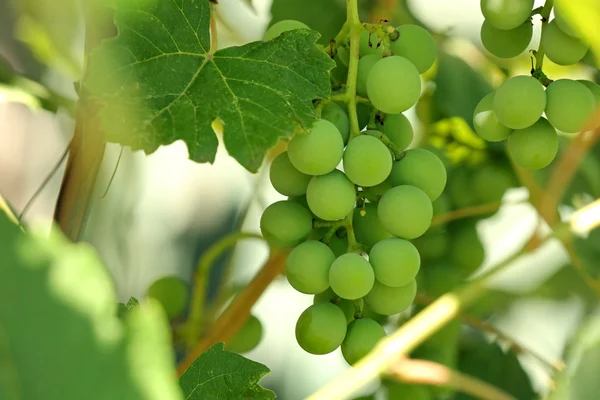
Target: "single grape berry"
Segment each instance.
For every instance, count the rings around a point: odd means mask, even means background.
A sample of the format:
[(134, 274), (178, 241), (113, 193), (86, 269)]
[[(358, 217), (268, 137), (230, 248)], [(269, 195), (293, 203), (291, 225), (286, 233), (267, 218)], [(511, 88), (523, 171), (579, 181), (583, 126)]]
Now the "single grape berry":
[(329, 272), (329, 280), (332, 290), (340, 297), (344, 299), (353, 300), (358, 299), (364, 296), (370, 291), (373, 286), (374, 280), (374, 274), (373, 269), (367, 260), (360, 255), (355, 253), (347, 253), (337, 258), (333, 263)]
[(312, 231), (312, 216), (307, 208), (298, 202), (286, 201), (279, 201), (268, 206), (264, 211), (261, 217), (260, 223), (260, 227), (262, 234), (269, 243), (274, 247), (289, 248), (295, 246), (304, 240)]
[(521, 25), (526, 21), (529, 20), (534, 4), (534, 0), (481, 0), (480, 5), (482, 13), (486, 19), (491, 24), (498, 29), (506, 30), (513, 29)]
[(159, 279), (150, 286), (147, 291), (147, 296), (156, 300), (160, 303), (169, 318), (175, 318), (179, 316), (185, 311), (189, 298), (189, 289), (188, 284), (178, 277), (174, 276), (168, 276)]
[(420, 26), (410, 25), (401, 25), (396, 28), (399, 34), (398, 39), (391, 42), (391, 48), (394, 54), (406, 58), (412, 62), (421, 74), (429, 70), (433, 65), (437, 56), (437, 50), (435, 42), (433, 38), (429, 32)]
[(560, 30), (570, 36), (577, 38), (580, 36), (574, 28), (564, 17), (562, 8), (558, 5), (555, 5), (554, 8), (555, 20)]
[(331, 302), (339, 307), (343, 312), (346, 318), (347, 323), (353, 322), (356, 311), (356, 307), (362, 308), (364, 305), (363, 299), (353, 300), (341, 299), (330, 287), (329, 289), (321, 293), (315, 295), (313, 299), (313, 304), (317, 304), (327, 302)]
[(324, 220), (331, 221), (342, 219), (352, 211), (355, 203), (355, 190), (354, 186), (344, 173), (338, 170), (335, 170), (325, 175), (313, 177), (309, 183), (307, 190), (307, 201), (311, 211), (318, 217)]
[(259, 344), (262, 337), (263, 330), (262, 325), (259, 319), (252, 315), (250, 315), (240, 330), (235, 335), (232, 339), (225, 343), (225, 349), (234, 352), (241, 353), (245, 353), (255, 348)]
[(286, 262), (286, 276), (291, 286), (298, 291), (305, 294), (316, 294), (325, 291), (329, 286), (329, 270), (336, 257), (330, 248), (322, 242), (310, 240), (296, 246), (288, 256)]
[(547, 98), (546, 113), (547, 120), (557, 129), (567, 133), (576, 133), (581, 131), (591, 119), (596, 108), (596, 99), (587, 86), (577, 81), (566, 79), (562, 79), (553, 82), (549, 85), (546, 91)]
[(413, 139), (414, 132), (411, 124), (407, 117), (402, 114), (391, 114), (386, 116), (382, 124), (378, 122), (377, 125), (378, 130), (384, 133), (395, 146), (398, 151), (405, 151), (411, 143)]
[(304, 173), (310, 175), (323, 175), (333, 171), (342, 159), (344, 145), (342, 136), (334, 124), (328, 121), (320, 119), (313, 122), (311, 131), (307, 134), (298, 134), (293, 137), (288, 146), (288, 155), (291, 162), (295, 168)]
[(390, 178), (393, 186), (410, 185), (417, 187), (425, 192), (432, 202), (441, 195), (446, 185), (447, 177), (446, 170), (442, 161), (433, 153), (427, 150), (416, 148), (405, 151), (404, 156), (393, 164)]
[(516, 178), (512, 170), (503, 166), (490, 164), (488, 165), (484, 165), (473, 171), (472, 182), (473, 191), (481, 203), (486, 203), (497, 202), (501, 200), (505, 192), (509, 189), (516, 186)]
[(380, 324), (373, 320), (368, 318), (363, 318), (352, 321), (348, 326), (346, 336), (341, 346), (342, 355), (348, 364), (353, 365), (370, 352), (380, 340), (386, 336), (386, 332)]
[(460, 273), (463, 278), (467, 278), (471, 275), (480, 267), (484, 260), (485, 256), (485, 250), (477, 232), (475, 224), (471, 222), (460, 222), (451, 227), (450, 236), (451, 241), (450, 252), (450, 259), (453, 265)]
[(466, 167), (457, 167), (453, 172), (450, 179), (447, 192), (454, 205), (459, 208), (464, 208), (478, 204), (478, 198), (473, 192), (471, 187), (472, 183), (472, 170)]
[(383, 182), (390, 174), (392, 167), (392, 157), (388, 148), (379, 140), (372, 136), (365, 135), (361, 135), (350, 142), (345, 150), (343, 158), (343, 163), (344, 171), (349, 179), (358, 186), (369, 187), (377, 185)]
[(593, 120), (587, 122), (591, 123), (590, 124), (589, 129), (595, 129), (600, 127), (600, 85), (594, 82), (585, 80), (579, 80), (577, 81), (583, 84), (591, 91), (594, 96), (596, 101), (595, 105), (594, 114)]
[(372, 67), (367, 80), (367, 94), (372, 104), (378, 109), (388, 114), (397, 114), (405, 111), (414, 106), (420, 97), (421, 89), (421, 80), (418, 71), (414, 65), (406, 58), (398, 56), (392, 56), (381, 59)]
[(423, 261), (432, 261), (441, 258), (446, 255), (450, 242), (449, 238), (446, 232), (439, 230), (433, 230), (431, 229), (420, 237), (412, 241), (420, 256)]
[(583, 42), (579, 39), (568, 35), (560, 29), (555, 19), (547, 25), (542, 36), (541, 43), (545, 51), (546, 55), (550, 60), (559, 65), (572, 65), (582, 60), (589, 48), (588, 45)]
[(523, 129), (532, 125), (540, 118), (546, 107), (546, 96), (543, 85), (536, 79), (530, 76), (516, 76), (505, 81), (498, 89), (495, 94), (493, 101), (493, 111), (502, 125), (512, 129)]
[(383, 194), (393, 187), (390, 181), (389, 177), (385, 181), (375, 186), (371, 187), (363, 188), (362, 192), (362, 196), (370, 202), (373, 203), (377, 203)]
[(347, 252), (348, 246), (348, 239), (347, 234), (341, 237), (337, 235), (339, 234), (334, 234), (330, 239), (329, 247), (333, 252), (336, 258)]
[(417, 289), (416, 281), (413, 280), (405, 286), (397, 287), (389, 287), (377, 281), (375, 281), (372, 289), (364, 298), (365, 303), (375, 312), (384, 315), (393, 315), (405, 311), (413, 302), (415, 298)]
[(473, 121), (474, 129), (479, 136), (485, 140), (493, 142), (498, 142), (507, 139), (513, 130), (501, 124), (493, 110), (493, 100), (496, 92), (492, 92), (484, 97), (477, 105), (474, 112)]
[(311, 29), (307, 25), (299, 21), (293, 20), (283, 20), (274, 24), (269, 28), (265, 34), (265, 40), (271, 40), (277, 37), (282, 33), (288, 31), (299, 29)]
[(495, 56), (501, 58), (512, 58), (517, 56), (524, 52), (527, 48), (532, 39), (533, 31), (533, 26), (529, 20), (518, 27), (510, 30), (501, 30), (494, 27), (486, 20), (481, 26), (480, 36), (485, 49)]
[(558, 136), (553, 126), (545, 118), (540, 118), (535, 124), (527, 128), (514, 131), (509, 138), (508, 143), (508, 151), (516, 164), (526, 169), (535, 170), (543, 168), (550, 164), (556, 155), (558, 150)]
[(353, 227), (357, 241), (369, 247), (371, 247), (381, 240), (392, 237), (392, 234), (388, 230), (384, 228), (378, 216), (377, 209), (377, 205), (373, 203), (366, 203), (364, 210), (364, 216), (361, 212), (362, 208), (357, 208), (354, 210), (353, 221)]
[(271, 165), (269, 173), (270, 175), (270, 180), (274, 188), (280, 193), (286, 196), (301, 196), (305, 194), (311, 176), (298, 171), (292, 164), (289, 159), (287, 152), (283, 152), (276, 156)]
[(321, 115), (322, 119), (326, 120), (334, 124), (340, 133), (342, 137), (344, 145), (348, 142), (350, 132), (350, 123), (348, 115), (343, 107), (333, 101), (323, 107)]
[(427, 194), (417, 187), (406, 185), (401, 185), (393, 188), (383, 195), (378, 205), (378, 216), (384, 228), (394, 235), (406, 239), (414, 239), (425, 233), (431, 224), (433, 213), (432, 204)]
[(297, 322), (295, 330), (296, 338), (298, 343), (306, 352), (317, 355), (327, 354), (338, 348), (342, 343), (346, 334), (346, 318), (342, 310), (334, 304), (327, 302), (311, 305), (301, 314)]
[(377, 54), (371, 54), (360, 58), (358, 65), (357, 80), (357, 88), (356, 90), (358, 95), (365, 97), (367, 96), (367, 79), (370, 72), (373, 66), (381, 59), (381, 55)]
[(420, 268), (421, 259), (419, 253), (414, 245), (408, 241), (397, 238), (390, 238), (381, 241), (374, 245), (369, 254), (369, 261), (373, 268), (377, 280), (387, 286), (396, 287), (403, 286), (407, 284), (415, 278)]

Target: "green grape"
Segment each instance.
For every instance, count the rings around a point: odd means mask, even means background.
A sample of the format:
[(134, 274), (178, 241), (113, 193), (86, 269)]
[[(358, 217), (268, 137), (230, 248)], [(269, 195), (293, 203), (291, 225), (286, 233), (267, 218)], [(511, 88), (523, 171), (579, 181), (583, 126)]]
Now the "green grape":
[(415, 246), (408, 241), (396, 238), (390, 238), (379, 242), (373, 246), (369, 254), (369, 261), (373, 268), (377, 280), (387, 286), (396, 287), (404, 286), (415, 278), (420, 268), (421, 261), (419, 253)]
[(516, 76), (505, 81), (496, 92), (493, 101), (493, 111), (502, 125), (512, 129), (521, 129), (526, 128), (534, 124), (541, 116), (546, 106), (546, 96), (544, 90), (544, 86), (536, 79), (530, 76)]
[(596, 100), (592, 92), (583, 84), (574, 80), (564, 79), (552, 82), (547, 88), (546, 93), (547, 97), (546, 116), (549, 122), (558, 130), (568, 133), (573, 133), (580, 132), (586, 125), (592, 117), (596, 108)]
[(344, 108), (338, 104), (333, 102), (329, 102), (326, 106), (323, 107), (321, 115), (322, 119), (326, 120), (334, 124), (340, 133), (342, 137), (344, 145), (348, 142), (349, 137), (350, 133), (350, 123), (349, 118)]
[(527, 21), (521, 25), (511, 30), (501, 30), (494, 27), (486, 20), (482, 25), (480, 33), (481, 40), (486, 50), (495, 56), (501, 58), (512, 58), (517, 56), (524, 52), (527, 48), (532, 39), (533, 31), (533, 27), (530, 21)]
[(480, 4), (482, 13), (486, 19), (496, 28), (506, 30), (513, 29), (521, 25), (526, 21), (529, 20), (534, 4), (534, 0), (481, 0)]
[(382, 124), (378, 124), (378, 130), (382, 131), (395, 146), (399, 152), (406, 150), (411, 143), (413, 139), (414, 132), (411, 124), (407, 117), (402, 114), (391, 114), (386, 116)]
[(368, 96), (373, 106), (385, 113), (390, 114), (398, 114), (403, 112), (414, 106), (420, 97), (421, 89), (421, 81), (418, 70), (408, 59), (398, 56), (391, 56), (379, 60), (372, 68), (367, 80), (367, 90)]
[(280, 193), (286, 196), (301, 196), (305, 194), (311, 176), (298, 171), (290, 162), (287, 152), (281, 152), (272, 162), (270, 169), (270, 180), (274, 188)]
[(358, 103), (356, 106), (357, 116), (360, 130), (361, 130), (366, 127), (369, 122), (372, 108), (368, 105), (364, 103)]
[(523, 168), (534, 170), (544, 168), (552, 162), (558, 151), (558, 136), (553, 126), (545, 118), (541, 118), (532, 126), (524, 129), (516, 130), (509, 138), (507, 147), (509, 152), (515, 163)]
[(378, 46), (380, 42), (380, 40), (376, 34), (372, 34), (367, 30), (361, 30), (360, 34), (359, 51), (360, 57), (362, 57), (373, 54), (382, 55), (384, 50), (382, 46)]
[(496, 142), (507, 139), (513, 130), (501, 124), (493, 111), (493, 103), (495, 92), (494, 92), (487, 95), (480, 101), (475, 109), (473, 119), (473, 123), (475, 131), (480, 137), (487, 141)]
[(363, 318), (352, 321), (348, 326), (346, 336), (341, 346), (342, 355), (349, 365), (353, 365), (369, 353), (380, 340), (386, 336), (386, 332), (380, 324), (373, 320), (368, 318)]
[(393, 162), (391, 154), (388, 148), (379, 140), (371, 136), (366, 135), (362, 135), (350, 141), (344, 153), (343, 160), (343, 164), (344, 170), (348, 178), (355, 184), (364, 187), (371, 187), (382, 183), (390, 174)]
[(541, 43), (546, 53), (546, 55), (550, 60), (559, 65), (571, 65), (581, 61), (588, 51), (589, 47), (579, 39), (570, 36), (562, 31), (557, 24), (556, 20), (552, 20), (545, 28), (542, 36)]
[(334, 254), (336, 258), (347, 252), (348, 246), (348, 238), (345, 234), (343, 237), (339, 237), (336, 233), (330, 238), (329, 248), (330, 247)]
[(554, 8), (555, 20), (560, 30), (570, 36), (577, 38), (580, 36), (567, 20), (565, 20), (561, 7), (555, 4)]
[(367, 260), (360, 255), (355, 253), (347, 253), (337, 258), (332, 265), (329, 272), (329, 280), (331, 287), (336, 294), (344, 299), (353, 300), (358, 299), (366, 295), (371, 289), (375, 280), (373, 269)]
[(412, 241), (423, 261), (427, 261), (439, 259), (445, 255), (449, 247), (449, 240), (448, 235), (444, 232), (437, 231), (437, 230), (434, 231), (430, 230), (420, 237)]
[(387, 400), (434, 400), (435, 398), (430, 387), (422, 385), (418, 385), (396, 382), (398, 381), (394, 381), (387, 384)]
[(282, 33), (288, 31), (299, 29), (311, 29), (307, 25), (301, 22), (294, 20), (283, 20), (276, 23), (269, 27), (265, 35), (265, 40), (271, 40), (277, 37)]
[(433, 211), (433, 215), (436, 216), (441, 215), (447, 213), (451, 210), (451, 201), (448, 195), (444, 193), (442, 193), (437, 199), (432, 202)]
[(313, 177), (309, 183), (307, 191), (307, 200), (311, 211), (319, 218), (329, 221), (335, 221), (343, 218), (352, 211), (355, 203), (355, 190), (354, 186), (344, 173), (338, 170), (335, 170), (325, 175)]
[(466, 222), (461, 222), (452, 227), (450, 234), (451, 241), (450, 252), (450, 259), (456, 269), (460, 272), (461, 276), (466, 278), (471, 275), (480, 267), (483, 262), (485, 257), (485, 253), (483, 245), (479, 237), (474, 223), (468, 221)]
[(291, 162), (298, 170), (306, 174), (313, 175), (323, 175), (333, 171), (340, 162), (342, 158), (344, 146), (342, 136), (334, 124), (328, 121), (320, 119), (313, 122), (311, 131), (307, 134), (298, 134), (293, 137), (288, 146), (288, 155)]
[(356, 91), (359, 96), (367, 97), (367, 79), (370, 72), (372, 68), (382, 57), (378, 54), (371, 54), (360, 58), (358, 65), (357, 80), (357, 86)]
[[(456, 268), (452, 265), (444, 262), (429, 263), (426, 268), (423, 268), (419, 276), (423, 276), (424, 274), (425, 287), (423, 291), (428, 295), (437, 298), (454, 289), (462, 280), (462, 276), (461, 271)], [(479, 245), (475, 247), (479, 250)]]
[(378, 205), (378, 216), (384, 228), (394, 235), (406, 239), (414, 239), (425, 233), (430, 226), (433, 214), (432, 204), (427, 194), (417, 187), (406, 185), (402, 185), (393, 188), (383, 195)]
[(305, 294), (316, 294), (325, 291), (329, 286), (329, 270), (332, 264), (336, 260), (334, 254), (328, 246), (319, 241), (309, 240), (299, 245), (288, 255), (286, 263), (286, 276), (291, 286), (298, 291)]
[(458, 167), (453, 171), (448, 184), (448, 194), (453, 204), (458, 208), (465, 208), (477, 204), (477, 198), (471, 190), (472, 179), (471, 170), (465, 167)]
[(400, 25), (396, 29), (399, 33), (398, 39), (391, 42), (391, 49), (395, 55), (402, 56), (410, 60), (421, 74), (429, 70), (433, 65), (437, 56), (437, 50), (435, 42), (433, 38), (428, 31), (417, 25)]
[(390, 178), (393, 186), (410, 185), (417, 187), (425, 192), (432, 202), (439, 197), (446, 186), (447, 176), (446, 170), (443, 163), (436, 155), (429, 151), (422, 149), (416, 148), (405, 151), (404, 156), (393, 164)]
[(485, 165), (473, 170), (472, 187), (475, 194), (481, 203), (497, 202), (501, 200), (505, 192), (509, 189), (516, 186), (515, 177), (512, 171), (508, 168), (497, 165)]
[(364, 298), (365, 303), (375, 312), (384, 315), (393, 315), (405, 311), (413, 302), (415, 298), (417, 289), (416, 282), (417, 281), (413, 280), (405, 286), (397, 287), (389, 287), (377, 281), (375, 281), (372, 289)]
[(339, 307), (343, 312), (345, 316), (347, 324), (354, 320), (354, 316), (356, 311), (355, 301), (361, 308), (363, 305), (363, 301), (360, 299), (353, 301), (339, 298), (331, 288), (328, 288), (327, 290), (321, 293), (315, 295), (313, 299), (313, 304), (317, 304), (327, 302), (331, 302)]
[(367, 203), (364, 208), (365, 214), (361, 216), (361, 209), (357, 207), (354, 211), (353, 220), (353, 227), (357, 241), (368, 247), (372, 247), (378, 242), (387, 238), (391, 238), (392, 234), (384, 228), (378, 216), (377, 205), (373, 203)]
[(174, 276), (168, 276), (159, 279), (153, 283), (147, 290), (147, 296), (156, 300), (159, 302), (169, 318), (175, 318), (181, 315), (185, 311), (189, 298), (189, 289), (188, 284), (178, 277)]
[(333, 351), (339, 347), (343, 341), (346, 334), (346, 318), (342, 310), (334, 304), (327, 302), (311, 305), (301, 314), (297, 322), (295, 330), (296, 339), (298, 343), (306, 352), (317, 355), (327, 354)]
[(586, 54), (582, 60), (582, 62), (589, 66), (594, 67), (592, 68), (600, 69), (600, 64), (598, 59), (595, 55), (593, 51), (590, 49)]
[(364, 303), (363, 305), (362, 312), (362, 316), (365, 318), (369, 318), (374, 320), (380, 324), (382, 326), (386, 324), (388, 320), (388, 316), (376, 313), (367, 305), (369, 304)]
[(364, 197), (372, 203), (377, 203), (383, 194), (393, 187), (390, 181), (389, 177), (385, 181), (377, 185), (370, 187), (363, 188), (362, 192)]
[(286, 201), (279, 201), (268, 206), (264, 211), (261, 217), (260, 223), (260, 227), (262, 234), (272, 247), (290, 248), (295, 246), (304, 240), (312, 232), (312, 216), (309, 210), (302, 205), (296, 202)]
[(593, 121), (587, 121), (592, 125), (588, 128), (595, 129), (600, 127), (600, 117), (598, 114), (600, 111), (600, 85), (594, 82), (585, 80), (577, 80), (586, 86), (591, 91), (595, 98), (595, 108)]
[(301, 195), (303, 196), (296, 196), (288, 197), (288, 201), (303, 205), (306, 209), (310, 211), (307, 200), (305, 195)]
[(254, 315), (250, 315), (240, 330), (236, 333), (234, 337), (225, 344), (225, 349), (234, 352), (241, 353), (245, 353), (256, 347), (260, 342), (263, 330), (261, 322)]

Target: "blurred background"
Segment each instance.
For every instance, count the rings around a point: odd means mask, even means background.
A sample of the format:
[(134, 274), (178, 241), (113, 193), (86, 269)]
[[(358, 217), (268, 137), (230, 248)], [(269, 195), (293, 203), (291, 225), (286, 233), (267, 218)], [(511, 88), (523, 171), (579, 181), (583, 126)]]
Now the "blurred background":
[[(267, 164), (277, 152), (273, 152), (257, 174), (248, 173), (220, 146), (214, 165), (191, 163), (184, 143), (177, 142), (149, 156), (110, 144), (107, 149), (84, 239), (95, 245), (114, 278), (119, 301), (144, 297), (149, 284), (164, 275), (176, 275), (190, 282), (199, 257), (215, 242), (233, 231), (259, 232), (258, 222), (266, 205), (284, 198), (269, 185)], [(20, 214), (48, 176), (49, 181), (34, 199), (23, 218), (26, 223), (40, 222), (49, 228), (65, 165), (59, 163), (73, 134), (74, 122), (68, 110), (76, 99), (75, 81), (82, 69), (83, 25), (77, 22), (76, 1), (23, 0), (15, 2), (0, 0), (0, 60), (4, 65), (0, 79), (0, 193)], [(418, 21), (435, 33), (443, 51), (435, 75), (429, 78), (422, 103), (407, 113), (416, 130), (416, 141), (440, 128), (433, 122), (453, 117), (469, 118), (482, 93), (499, 84), (506, 74), (529, 73), (531, 58), (527, 53), (516, 59), (500, 62), (482, 49), (479, 32), (483, 20), (477, 0), (425, 0), (397, 1), (371, 0), (362, 2), (363, 19), (377, 22), (384, 17), (396, 24)], [(272, 283), (252, 311), (263, 323), (263, 340), (246, 356), (266, 364), (273, 372), (262, 382), (285, 400), (302, 399), (348, 368), (339, 351), (322, 357), (305, 353), (294, 340), (295, 321), (313, 299), (294, 291), (283, 277)], [(487, 322), (514, 338), (518, 343), (553, 360), (561, 357), (564, 345), (582, 319), (587, 305), (583, 294), (567, 290), (563, 297), (538, 295), (516, 300), (487, 317)], [(338, 31), (345, 19), (345, 1), (338, 0), (236, 0), (218, 0), (219, 46), (227, 47), (261, 39), (267, 27), (275, 21), (295, 18), (322, 32), (325, 42)], [(527, 201), (527, 189), (515, 187), (505, 193), (500, 211), (477, 222), (477, 231), (486, 251), (479, 273), (514, 254), (534, 231), (547, 229)], [(489, 285), (510, 297), (533, 292), (568, 263), (568, 257), (558, 242), (550, 241), (534, 253), (511, 266)], [(212, 276), (215, 288), (224, 276), (233, 287), (245, 286), (268, 258), (268, 248), (257, 239), (238, 243), (233, 252), (221, 258)], [(518, 355), (536, 393), (547, 393), (550, 387), (549, 369), (532, 356)], [(592, 79), (592, 69), (584, 64), (560, 68), (549, 63), (547, 70), (563, 77)], [(539, 23), (535, 29), (532, 47), (538, 47)], [(560, 211), (567, 216), (572, 208), (565, 204)], [(48, 43), (46, 36), (59, 39), (59, 43)], [(63, 105), (56, 111), (51, 106), (56, 103)], [(27, 77), (16, 79), (14, 72)], [(423, 115), (438, 114), (428, 120)], [(365, 394), (377, 389), (373, 385)]]

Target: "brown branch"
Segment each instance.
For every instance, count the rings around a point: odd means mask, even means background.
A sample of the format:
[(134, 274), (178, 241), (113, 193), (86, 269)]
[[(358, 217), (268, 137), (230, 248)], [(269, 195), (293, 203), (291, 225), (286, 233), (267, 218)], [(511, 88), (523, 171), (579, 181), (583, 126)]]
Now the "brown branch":
[(432, 361), (403, 358), (391, 366), (390, 371), (391, 375), (399, 381), (407, 383), (449, 387), (481, 399), (492, 400), (516, 400), (513, 396), (477, 378), (453, 370), (441, 364)]
[(232, 338), (235, 334), (243, 325), (246, 321), (250, 313), (252, 307), (260, 297), (271, 282), (283, 272), (287, 256), (289, 249), (273, 249), (268, 261), (253, 279), (243, 292), (238, 296), (234, 300), (217, 320), (212, 328), (204, 338), (192, 350), (181, 363), (177, 369), (180, 377), (194, 361), (206, 350), (215, 343), (225, 342)]
[(490, 213), (498, 210), (502, 204), (502, 202), (492, 202), (488, 203), (479, 205), (456, 210), (443, 214), (437, 216), (433, 218), (431, 226), (437, 225), (464, 218)]

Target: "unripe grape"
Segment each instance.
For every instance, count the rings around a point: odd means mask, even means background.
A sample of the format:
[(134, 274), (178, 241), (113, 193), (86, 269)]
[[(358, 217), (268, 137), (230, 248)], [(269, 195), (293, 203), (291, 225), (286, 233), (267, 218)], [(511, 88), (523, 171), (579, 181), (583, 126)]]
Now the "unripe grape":
[(397, 238), (390, 238), (379, 242), (373, 246), (369, 254), (369, 261), (373, 268), (377, 280), (387, 286), (395, 287), (404, 286), (414, 279), (419, 271), (421, 262), (419, 253), (413, 244), (408, 241)]
[(391, 114), (386, 116), (383, 124), (377, 123), (378, 131), (382, 131), (395, 146), (399, 152), (406, 150), (411, 143), (413, 139), (414, 132), (411, 124), (407, 117), (403, 114)]
[(393, 188), (383, 195), (378, 205), (378, 215), (383, 227), (394, 235), (406, 239), (414, 239), (425, 233), (431, 224), (433, 213), (431, 201), (425, 192), (416, 187), (407, 185), (401, 185)]
[(418, 70), (408, 59), (398, 56), (391, 56), (379, 60), (372, 68), (367, 80), (367, 90), (368, 96), (372, 104), (378, 109), (388, 114), (397, 114), (405, 111), (415, 105), (420, 96), (421, 90), (421, 82)]
[(240, 330), (235, 335), (232, 339), (225, 343), (225, 349), (229, 351), (240, 353), (245, 353), (253, 349), (259, 344), (262, 337), (262, 333), (263, 331), (261, 322), (254, 315), (250, 315)]
[(436, 155), (429, 151), (418, 148), (406, 150), (403, 157), (394, 163), (390, 177), (393, 186), (410, 185), (417, 187), (425, 192), (432, 202), (439, 197), (443, 191), (445, 187), (447, 179), (447, 174), (443, 163)]
[(290, 201), (279, 201), (268, 206), (262, 214), (260, 222), (260, 228), (263, 235), (269, 242), (271, 246), (276, 247), (289, 248), (295, 246), (305, 239), (312, 231), (312, 216), (309, 210), (299, 203)]
[(346, 336), (341, 346), (342, 354), (345, 360), (352, 366), (370, 352), (379, 341), (386, 336), (386, 332), (380, 324), (373, 320), (368, 318), (362, 318), (352, 321), (348, 326)]
[(346, 334), (346, 317), (341, 309), (332, 303), (326, 302), (313, 305), (307, 308), (300, 316), (297, 322), (295, 330), (297, 342), (303, 349), (309, 353), (317, 355), (327, 354), (333, 351), (339, 347), (343, 341)]
[(417, 290), (416, 280), (414, 280), (404, 286), (398, 287), (389, 287), (377, 281), (375, 281), (372, 289), (364, 298), (365, 303), (375, 312), (384, 315), (390, 315), (397, 314), (406, 310), (413, 302), (415, 298)]
[(367, 97), (367, 79), (370, 72), (373, 66), (381, 59), (381, 55), (377, 54), (371, 54), (360, 58), (358, 65), (357, 80), (357, 86), (356, 91), (359, 96)]
[(430, 69), (434, 63), (437, 56), (437, 49), (434, 39), (428, 31), (417, 25), (402, 25), (396, 28), (399, 33), (398, 39), (391, 42), (391, 48), (394, 54), (406, 58), (412, 62), (420, 73), (424, 73)]
[(189, 289), (188, 284), (178, 277), (174, 276), (168, 276), (157, 280), (148, 289), (147, 296), (156, 300), (161, 304), (166, 313), (169, 318), (174, 318), (180, 316), (185, 310), (189, 297)]
[(305, 294), (316, 294), (325, 291), (329, 286), (329, 269), (336, 258), (331, 249), (323, 243), (318, 241), (310, 240), (297, 246), (288, 256), (286, 262), (286, 276), (291, 286), (298, 291)]
[(596, 99), (590, 90), (583, 84), (574, 80), (562, 79), (553, 82), (549, 85), (546, 91), (547, 99), (546, 112), (546, 116), (549, 122), (558, 130), (568, 133), (573, 133), (580, 132), (591, 119), (596, 107)]
[(496, 28), (506, 30), (515, 28), (521, 25), (530, 18), (534, 3), (534, 0), (481, 0), (480, 4), (482, 13), (487, 20)]
[(450, 253), (450, 258), (454, 267), (458, 269), (463, 277), (465, 278), (471, 275), (480, 267), (484, 260), (485, 256), (485, 251), (482, 243), (478, 235), (475, 224), (468, 222), (461, 222), (452, 227), (450, 236), (451, 240)]
[(371, 136), (366, 135), (362, 135), (350, 141), (344, 153), (343, 160), (344, 170), (349, 179), (356, 185), (366, 187), (371, 187), (382, 183), (390, 174), (392, 167), (392, 157), (388, 148), (379, 140)]
[(299, 21), (293, 20), (283, 20), (274, 24), (269, 28), (265, 34), (264, 40), (269, 40), (273, 39), (277, 37), (282, 33), (288, 31), (299, 29), (311, 29), (307, 25)]
[(495, 91), (485, 96), (479, 103), (474, 111), (473, 122), (476, 133), (481, 137), (487, 141), (496, 142), (504, 140), (512, 133), (512, 129), (505, 126), (500, 123), (493, 110), (493, 100), (495, 95)]
[(558, 26), (556, 20), (552, 20), (544, 30), (541, 41), (541, 45), (542, 45), (548, 58), (555, 63), (561, 65), (571, 65), (576, 63), (583, 59), (587, 52), (589, 47), (579, 39), (570, 36), (561, 30)]
[(543, 168), (550, 164), (556, 155), (558, 150), (558, 136), (553, 126), (545, 118), (540, 118), (535, 124), (527, 128), (513, 131), (508, 141), (508, 151), (516, 164), (526, 169), (535, 170)]
[(360, 255), (355, 253), (347, 253), (337, 258), (333, 263), (329, 272), (329, 279), (332, 290), (340, 297), (344, 299), (353, 300), (358, 299), (366, 295), (371, 289), (375, 280), (373, 269), (367, 260)]
[(341, 219), (351, 212), (354, 206), (356, 195), (354, 186), (344, 173), (338, 170), (335, 170), (325, 175), (313, 177), (309, 183), (307, 190), (307, 201), (311, 211), (318, 217), (324, 220), (333, 221)]
[(580, 35), (578, 33), (564, 17), (562, 11), (561, 7), (555, 4), (554, 8), (555, 20), (557, 24), (561, 31), (572, 37), (579, 38)]
[(483, 45), (490, 53), (500, 58), (512, 58), (518, 56), (526, 50), (532, 39), (533, 29), (531, 22), (527, 21), (521, 25), (513, 29), (507, 30), (501, 30), (494, 27), (486, 20), (482, 25), (480, 34)]
[(484, 165), (473, 171), (472, 184), (475, 194), (481, 203), (496, 202), (501, 200), (505, 192), (509, 189), (516, 186), (514, 173), (508, 168), (497, 165)]
[(534, 124), (541, 116), (546, 106), (546, 97), (543, 85), (536, 79), (530, 76), (516, 76), (505, 81), (495, 93), (493, 101), (493, 111), (502, 125), (512, 129), (521, 129), (526, 128)]
[(291, 162), (295, 168), (304, 173), (310, 175), (323, 175), (333, 171), (342, 159), (344, 145), (342, 136), (334, 124), (328, 121), (320, 119), (313, 122), (311, 131), (306, 134), (298, 134), (293, 137), (288, 146), (288, 155)]
[(350, 132), (350, 123), (348, 115), (343, 107), (338, 104), (334, 102), (330, 102), (330, 103), (323, 107), (321, 115), (322, 119), (326, 120), (334, 124), (342, 136), (343, 142), (345, 144), (347, 143), (349, 138)]
[(289, 159), (287, 152), (282, 152), (274, 159), (270, 167), (270, 180), (274, 188), (280, 193), (286, 196), (301, 196), (305, 194), (311, 176), (298, 171), (292, 164)]
[(367, 203), (364, 209), (365, 213), (361, 216), (361, 209), (356, 207), (353, 217), (353, 225), (355, 234), (357, 241), (369, 247), (371, 247), (381, 240), (392, 237), (392, 234), (384, 228), (378, 216), (377, 205), (373, 203)]

